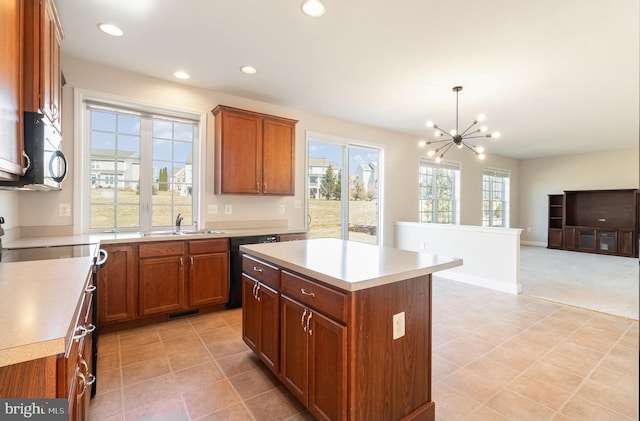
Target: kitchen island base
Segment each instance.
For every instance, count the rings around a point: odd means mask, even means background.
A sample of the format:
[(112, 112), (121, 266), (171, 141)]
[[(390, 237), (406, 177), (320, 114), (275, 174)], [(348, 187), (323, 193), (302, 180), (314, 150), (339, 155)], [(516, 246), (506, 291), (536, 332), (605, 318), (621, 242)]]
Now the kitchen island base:
[[(461, 260), (333, 240), (308, 240), (289, 245), (277, 244), (246, 246), (243, 264), (243, 285), (246, 305), (243, 309), (243, 340), (292, 393), (319, 420), (435, 420), (435, 410), (431, 389), (432, 316), (432, 272), (460, 265)], [(350, 255), (350, 262), (325, 263), (314, 265), (309, 250), (325, 258), (324, 263)], [(352, 265), (366, 265), (364, 270), (381, 274), (372, 276), (368, 272), (364, 277)], [(379, 261), (376, 269), (371, 269), (371, 261)], [(335, 276), (341, 270), (346, 274)]]

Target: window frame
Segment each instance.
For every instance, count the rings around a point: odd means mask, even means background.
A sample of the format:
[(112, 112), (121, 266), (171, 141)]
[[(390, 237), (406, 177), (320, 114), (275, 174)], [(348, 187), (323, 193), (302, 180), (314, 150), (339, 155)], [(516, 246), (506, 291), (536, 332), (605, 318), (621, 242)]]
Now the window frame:
[[(418, 169), (418, 221), (421, 223), (456, 225), (460, 225), (460, 205), (461, 199), (460, 192), (461, 188), (462, 166), (461, 162), (444, 160), (439, 163), (432, 159), (420, 155)], [(452, 170), (456, 172), (453, 183), (453, 199), (448, 202), (451, 202), (452, 222), (446, 223), (442, 222), (438, 222), (438, 201), (442, 201), (442, 199), (438, 199), (436, 194), (438, 186), (437, 182), (438, 178), (437, 171), (442, 169)], [(432, 196), (430, 199), (422, 197), (422, 185), (421, 180), (423, 167), (427, 167), (437, 169), (434, 173), (432, 182), (435, 187), (432, 192)], [(422, 209), (422, 204), (423, 200), (430, 200), (431, 204), (432, 222), (424, 221), (422, 216), (426, 213)]]
[[(86, 103), (99, 103), (105, 106), (141, 114), (147, 117), (164, 117), (173, 119), (190, 121), (197, 125), (194, 136), (192, 154), (193, 173), (192, 204), (192, 221), (199, 221), (204, 213), (202, 208), (203, 204), (203, 192), (205, 188), (205, 179), (204, 172), (206, 166), (200, 163), (206, 158), (206, 128), (207, 116), (206, 112), (174, 107), (82, 89), (74, 89), (74, 139), (74, 165), (73, 178), (74, 182), (73, 223), (73, 234), (89, 234), (109, 232), (137, 232), (151, 229), (151, 216), (146, 216), (151, 210), (151, 195), (145, 204), (142, 196), (140, 203), (140, 226), (134, 227), (106, 229), (102, 228), (90, 229), (90, 200), (87, 196), (91, 189), (91, 139), (89, 119), (90, 113)], [(152, 178), (150, 174), (153, 158), (149, 155), (149, 168), (145, 168), (141, 165), (140, 173)], [(145, 146), (141, 139), (140, 154), (151, 153), (151, 144)], [(151, 190), (152, 180), (149, 180), (148, 190)], [(145, 193), (141, 182), (141, 195)], [(152, 229), (162, 229), (160, 226)]]
[[(511, 172), (508, 170), (489, 167), (482, 167), (482, 182), (481, 186), (482, 194), (482, 226), (485, 227), (510, 228), (510, 180)], [(486, 201), (484, 196), (485, 190), (484, 186), (485, 182), (485, 176), (493, 178), (501, 178), (507, 181), (502, 183), (503, 188), (502, 192), (503, 200), (501, 201), (502, 207), (502, 225), (494, 225), (490, 222), (493, 220), (493, 212), (488, 213), (489, 218), (488, 220), (489, 224), (484, 223), (486, 222), (484, 216), (485, 202), (489, 202), (487, 209), (493, 209), (492, 203), (495, 202), (493, 186), (494, 186), (493, 180), (489, 180), (490, 189), (489, 193), (491, 197)]]
[[(342, 172), (348, 174), (350, 170), (349, 165), (349, 148), (375, 149), (378, 154), (378, 166), (377, 201), (377, 221), (376, 234), (377, 240), (376, 244), (380, 245), (383, 244), (384, 229), (383, 230), (384, 212), (383, 200), (384, 196), (384, 164), (385, 146), (377, 143), (359, 140), (310, 131), (306, 131), (305, 141), (305, 212), (309, 216), (309, 190), (310, 186), (309, 167), (309, 146), (310, 142), (318, 142), (338, 146), (342, 148), (341, 158)], [(349, 221), (349, 196), (350, 190), (349, 175), (345, 178), (341, 178), (341, 198), (348, 198), (342, 201), (340, 214), (341, 222), (341, 239), (349, 239), (349, 233), (348, 229)], [(305, 226), (308, 230), (308, 218), (306, 218)]]

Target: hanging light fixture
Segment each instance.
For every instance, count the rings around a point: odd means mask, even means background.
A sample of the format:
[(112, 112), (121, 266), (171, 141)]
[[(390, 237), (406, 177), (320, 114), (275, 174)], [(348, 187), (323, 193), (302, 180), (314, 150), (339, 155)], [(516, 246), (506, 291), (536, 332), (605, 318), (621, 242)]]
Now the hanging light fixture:
[(486, 133), (488, 127), (482, 126), (476, 129), (476, 125), (485, 119), (484, 114), (480, 114), (464, 131), (460, 132), (458, 125), (458, 94), (464, 88), (461, 86), (456, 86), (452, 88), (456, 95), (456, 123), (455, 128), (449, 132), (444, 131), (437, 125), (431, 121), (427, 121), (427, 126), (436, 130), (434, 134), (437, 137), (445, 137), (441, 140), (427, 141), (421, 141), (419, 146), (424, 146), (436, 143), (444, 143), (438, 147), (428, 151), (428, 156), (432, 157), (437, 155), (436, 162), (440, 162), (448, 150), (454, 145), (461, 149), (465, 147), (469, 149), (481, 160), (485, 159), (484, 150), (482, 146), (473, 145), (468, 143), (468, 139), (481, 138), (500, 138), (500, 132)]

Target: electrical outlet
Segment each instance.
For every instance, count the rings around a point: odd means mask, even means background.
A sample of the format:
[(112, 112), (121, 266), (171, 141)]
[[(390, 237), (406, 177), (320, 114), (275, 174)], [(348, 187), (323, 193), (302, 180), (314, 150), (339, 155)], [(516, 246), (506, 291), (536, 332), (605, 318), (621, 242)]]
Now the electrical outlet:
[(66, 217), (71, 216), (71, 211), (70, 204), (59, 204), (59, 216)]
[(225, 214), (230, 215), (232, 214), (232, 205), (225, 205), (224, 210), (225, 210)]
[(280, 206), (279, 204), (279, 212), (280, 214), (284, 214), (285, 212), (285, 207), (282, 203)]
[(405, 335), (405, 312), (401, 312), (393, 315), (393, 341)]
[(209, 204), (208, 207), (208, 214), (216, 214), (218, 213), (218, 209), (216, 204)]

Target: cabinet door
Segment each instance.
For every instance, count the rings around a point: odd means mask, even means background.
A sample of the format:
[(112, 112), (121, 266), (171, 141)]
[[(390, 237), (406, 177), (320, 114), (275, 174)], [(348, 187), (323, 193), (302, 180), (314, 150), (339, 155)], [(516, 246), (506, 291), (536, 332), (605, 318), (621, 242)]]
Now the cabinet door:
[(562, 229), (548, 229), (548, 248), (562, 248)]
[(259, 352), (259, 325), (260, 319), (259, 308), (257, 299), (254, 294), (258, 284), (258, 282), (242, 274), (242, 295), (243, 317), (243, 340), (257, 355)]
[(115, 246), (103, 246), (109, 256), (105, 264), (98, 272), (98, 287), (97, 291), (98, 301), (98, 325), (114, 322), (132, 320), (136, 318), (137, 286), (137, 266), (136, 247), (132, 245), (119, 245)]
[(277, 375), (279, 374), (279, 357), (280, 345), (279, 341), (280, 317), (280, 305), (279, 293), (275, 290), (268, 287), (266, 284), (259, 283), (258, 294), (260, 331), (259, 340), (259, 355), (263, 361), (272, 372)]
[(618, 233), (619, 254), (625, 256), (634, 256), (634, 251), (633, 247), (634, 243), (634, 234), (633, 230), (619, 230)]
[(194, 307), (213, 304), (225, 303), (229, 300), (228, 283), (228, 253), (216, 253), (196, 255), (190, 256), (189, 299), (189, 306)]
[(577, 235), (578, 229), (573, 227), (570, 227), (565, 229), (565, 249), (572, 250), (578, 249), (577, 248)]
[(40, 107), (42, 111), (60, 132), (61, 127), (60, 114), (61, 110), (60, 106), (61, 98), (61, 76), (60, 53), (61, 34), (58, 24), (58, 19), (54, 4), (52, 0), (45, 0), (41, 26), (40, 71)]
[(308, 406), (308, 335), (306, 331), (306, 318), (309, 310), (305, 307), (287, 297), (282, 294), (281, 299), (281, 352), (280, 369), (282, 382), (303, 405)]
[(261, 131), (260, 118), (254, 115), (231, 111), (222, 111), (216, 118), (216, 131), (221, 130), (217, 139), (219, 146), (216, 150), (220, 160), (219, 165), (221, 189), (221, 193), (259, 194), (261, 178), (261, 140)]
[(264, 118), (263, 123), (263, 143), (262, 148), (263, 152), (262, 163), (262, 193), (272, 195), (293, 195), (295, 190), (294, 179), (295, 169), (294, 165), (295, 161), (295, 125), (281, 120)]
[(309, 318), (309, 382), (309, 396), (308, 407), (311, 413), (319, 420), (332, 420), (347, 419), (347, 327), (336, 322), (316, 312), (312, 312)]
[(140, 259), (139, 268), (139, 308), (141, 316), (178, 310), (184, 308), (185, 301), (184, 280), (184, 256), (169, 256), (171, 257), (152, 258)]
[(22, 115), (23, 111), (22, 98), (22, 53), (21, 49), (22, 31), (23, 1), (17, 0), (9, 0), (0, 2), (0, 49), (2, 57), (0, 64), (0, 108), (0, 180), (15, 180), (23, 173), (22, 158), (23, 144)]

